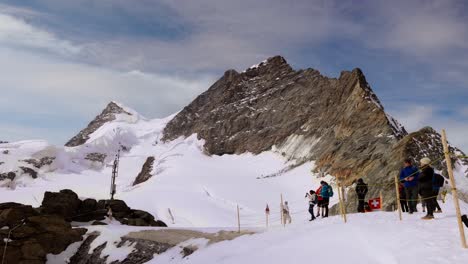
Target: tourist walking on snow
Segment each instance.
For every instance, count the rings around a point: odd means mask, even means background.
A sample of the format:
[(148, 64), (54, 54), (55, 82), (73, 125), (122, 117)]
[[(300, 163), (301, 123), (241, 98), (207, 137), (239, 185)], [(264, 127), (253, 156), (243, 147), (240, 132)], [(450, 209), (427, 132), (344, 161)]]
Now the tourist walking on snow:
[(307, 192), (305, 197), (308, 198), (309, 202), (309, 208), (308, 210), (311, 215), (311, 219), (308, 221), (312, 221), (316, 218), (314, 214), (314, 207), (317, 203), (317, 196), (315, 192), (316, 191), (310, 190), (308, 194)]
[(419, 183), (419, 191), (422, 198), (425, 202), (427, 211), (427, 215), (421, 218), (424, 220), (429, 220), (434, 218), (433, 213), (435, 209), (434, 198), (433, 182), (434, 174), (434, 169), (430, 166), (431, 160), (426, 157), (420, 160), (421, 168), (421, 172), (418, 179)]
[(360, 178), (359, 180), (358, 178), (357, 184), (355, 189), (358, 199), (358, 212), (363, 213), (365, 212), (364, 205), (365, 201), (365, 197), (368, 192), (368, 187), (366, 183), (365, 184), (362, 178)]
[(320, 217), (321, 215), (322, 212), (322, 218), (324, 215), (324, 211), (322, 207), (323, 207), (323, 197), (321, 195), (322, 185), (320, 185), (320, 187), (316, 190), (317, 200), (317, 215), (315, 216)]
[(404, 185), (405, 192), (407, 201), (408, 201), (409, 213), (417, 212), (416, 206), (417, 202), (418, 194), (418, 183), (419, 173), (417, 168), (412, 165), (411, 159), (404, 159), (404, 168), (402, 168), (399, 176), (400, 180)]
[(333, 190), (331, 186), (326, 182), (325, 181), (321, 181), (321, 186), (322, 186), (320, 194), (322, 196), (323, 200), (322, 210), (324, 210), (323, 217), (328, 217), (329, 209), (329, 203), (330, 199), (333, 195)]
[(288, 221), (290, 225), (292, 221), (290, 214), (290, 210), (288, 204), (288, 203), (286, 200), (283, 205), (283, 209), (282, 207), (283, 213), (283, 220), (285, 225)]

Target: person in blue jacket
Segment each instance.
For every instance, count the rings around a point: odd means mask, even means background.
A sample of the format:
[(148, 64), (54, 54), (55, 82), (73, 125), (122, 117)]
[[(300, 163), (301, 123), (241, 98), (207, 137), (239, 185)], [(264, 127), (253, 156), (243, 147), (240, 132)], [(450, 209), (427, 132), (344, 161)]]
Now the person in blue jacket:
[(411, 159), (404, 159), (404, 168), (401, 169), (399, 178), (404, 185), (404, 190), (406, 195), (406, 199), (408, 200), (409, 213), (412, 214), (418, 210), (416, 208), (418, 196), (418, 185), (419, 171), (417, 167), (413, 166)]
[(323, 199), (322, 210), (325, 210), (325, 214), (324, 214), (323, 218), (328, 217), (329, 208), (329, 204), (330, 198), (331, 197), (333, 196), (333, 192), (332, 188), (327, 182), (323, 181), (321, 181), (321, 185), (322, 187), (320, 195)]

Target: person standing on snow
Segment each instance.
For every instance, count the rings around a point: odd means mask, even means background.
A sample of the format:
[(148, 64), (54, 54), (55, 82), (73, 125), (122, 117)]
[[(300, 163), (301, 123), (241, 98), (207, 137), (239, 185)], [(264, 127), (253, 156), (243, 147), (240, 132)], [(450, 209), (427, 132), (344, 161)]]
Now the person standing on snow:
[(311, 219), (308, 221), (312, 221), (316, 218), (314, 214), (314, 207), (317, 203), (317, 196), (315, 192), (316, 191), (310, 190), (308, 194), (307, 192), (305, 197), (309, 199), (309, 208), (308, 210), (311, 215)]
[(362, 178), (360, 178), (359, 180), (358, 178), (357, 184), (355, 189), (358, 199), (358, 212), (363, 213), (365, 213), (364, 205), (365, 201), (365, 197), (368, 192), (368, 187), (366, 183), (365, 184)]
[(424, 220), (434, 219), (433, 213), (435, 209), (435, 206), (433, 197), (435, 193), (433, 189), (433, 185), (434, 169), (430, 166), (431, 160), (426, 157), (420, 160), (421, 168), (421, 172), (418, 179), (419, 183), (419, 191), (423, 201), (425, 202), (427, 209), (427, 215), (421, 218)]
[(402, 168), (399, 176), (400, 180), (404, 185), (405, 192), (407, 201), (408, 201), (409, 213), (417, 212), (416, 206), (417, 202), (418, 194), (418, 183), (419, 173), (417, 168), (412, 165), (411, 159), (404, 159), (404, 168)]
[(330, 199), (333, 195), (333, 190), (331, 186), (326, 182), (325, 181), (321, 181), (322, 188), (321, 189), (320, 195), (321, 195), (323, 199), (323, 203), (322, 210), (326, 211), (323, 213), (322, 211), (323, 217), (323, 218), (328, 217), (329, 209), (329, 203)]
[(289, 224), (291, 224), (292, 220), (290, 215), (290, 211), (288, 206), (288, 202), (286, 201), (285, 201), (282, 209), (283, 211), (283, 220), (285, 225), (289, 220)]
[(320, 217), (320, 216), (322, 212), (322, 217), (324, 212), (323, 208), (323, 196), (322, 198), (321, 193), (322, 185), (320, 185), (320, 187), (316, 190), (317, 200), (317, 204), (318, 210), (317, 208), (317, 213), (316, 217)]

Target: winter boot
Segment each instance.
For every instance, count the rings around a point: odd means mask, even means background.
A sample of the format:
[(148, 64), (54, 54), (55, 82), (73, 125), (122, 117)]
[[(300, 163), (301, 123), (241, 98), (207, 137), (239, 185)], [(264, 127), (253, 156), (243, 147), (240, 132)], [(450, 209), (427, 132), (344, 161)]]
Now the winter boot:
[(467, 215), (464, 215), (462, 216), (461, 217), (462, 222), (466, 225), (467, 229), (468, 227), (468, 219)]
[(434, 219), (434, 216), (430, 215), (427, 215), (421, 218), (423, 220), (430, 220)]

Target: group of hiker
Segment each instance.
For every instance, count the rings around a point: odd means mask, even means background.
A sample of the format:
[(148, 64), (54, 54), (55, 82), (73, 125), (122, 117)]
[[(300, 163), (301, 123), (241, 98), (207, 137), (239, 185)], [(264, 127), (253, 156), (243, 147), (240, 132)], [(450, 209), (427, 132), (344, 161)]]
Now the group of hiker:
[(434, 213), (441, 213), (442, 211), (438, 203), (437, 199), (440, 189), (443, 185), (445, 180), (444, 177), (436, 173), (431, 165), (431, 160), (426, 157), (420, 160), (420, 168), (414, 166), (411, 159), (405, 159), (403, 163), (404, 166), (401, 170), (399, 177), (402, 186), (400, 188), (400, 202), (403, 211), (412, 214), (417, 212), (418, 195), (420, 195), (423, 208), (423, 212), (426, 211), (427, 215), (421, 218), (424, 220), (434, 219)]
[[(411, 214), (417, 211), (416, 205), (419, 199), (418, 196), (419, 194), (423, 208), (428, 214), (421, 219), (428, 220), (434, 218), (434, 213), (438, 213), (442, 212), (441, 208), (437, 201), (440, 189), (443, 185), (445, 180), (444, 177), (434, 172), (434, 168), (431, 165), (431, 160), (426, 157), (420, 160), (421, 167), (417, 168), (409, 158), (404, 160), (402, 168), (399, 175), (400, 183), (400, 200), (402, 211)], [(309, 221), (313, 221), (320, 216), (324, 218), (328, 216), (330, 197), (333, 197), (333, 188), (326, 182), (321, 180), (320, 186), (316, 191), (311, 190), (304, 196), (308, 199), (309, 205), (309, 212), (311, 216)], [(357, 180), (355, 190), (358, 200), (357, 211), (361, 213), (370, 211), (369, 205), (366, 201), (366, 196), (368, 192), (368, 186), (361, 177)], [(286, 201), (283, 210), (284, 219), (290, 221), (291, 219)], [(317, 213), (313, 210), (317, 204)]]
[[(312, 221), (321, 216), (324, 218), (328, 217), (329, 211), (329, 205), (330, 199), (333, 195), (333, 189), (326, 181), (321, 181), (320, 186), (316, 191), (310, 190), (305, 196), (309, 201), (309, 208), (308, 210), (312, 218), (308, 221)], [(315, 216), (314, 208), (317, 204), (317, 213)]]

